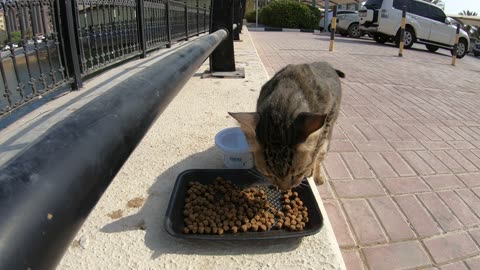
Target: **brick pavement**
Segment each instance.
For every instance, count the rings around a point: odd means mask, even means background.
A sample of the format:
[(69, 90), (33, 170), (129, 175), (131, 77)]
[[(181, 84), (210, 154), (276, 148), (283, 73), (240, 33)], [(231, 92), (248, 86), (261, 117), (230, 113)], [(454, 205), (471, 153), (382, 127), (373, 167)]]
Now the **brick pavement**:
[(328, 52), (328, 37), (308, 33), (250, 32), (267, 71), (272, 75), (287, 64), (317, 61), (328, 61), (348, 75), (343, 81), (343, 98), (340, 117), (334, 132), (331, 150), (324, 165), (330, 181), (319, 188), (348, 269), (480, 269), (480, 59), (468, 56), (458, 61), (456, 67), (450, 66), (450, 52), (441, 49), (435, 54), (427, 52), (423, 46), (415, 45), (414, 49), (406, 50), (403, 58), (396, 57), (398, 49), (390, 45), (380, 45), (368, 40), (337, 38), (334, 52)]

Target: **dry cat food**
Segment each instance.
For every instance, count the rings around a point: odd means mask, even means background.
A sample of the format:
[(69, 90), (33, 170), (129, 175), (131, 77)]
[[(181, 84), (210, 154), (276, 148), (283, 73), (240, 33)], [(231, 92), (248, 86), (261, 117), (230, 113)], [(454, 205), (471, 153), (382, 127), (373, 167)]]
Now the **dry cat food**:
[(308, 221), (308, 210), (299, 197), (297, 192), (288, 191), (283, 194), (282, 203), (282, 209), (274, 209), (267, 200), (266, 187), (252, 187), (241, 189), (230, 182), (218, 176), (212, 185), (204, 185), (197, 182), (190, 182), (185, 201), (183, 214), (185, 226), (183, 230), (185, 234), (193, 233), (206, 234), (214, 234), (221, 235), (225, 233), (235, 233), (251, 231), (255, 232), (260, 231), (266, 231), (272, 229), (285, 229), (291, 231), (302, 231)]

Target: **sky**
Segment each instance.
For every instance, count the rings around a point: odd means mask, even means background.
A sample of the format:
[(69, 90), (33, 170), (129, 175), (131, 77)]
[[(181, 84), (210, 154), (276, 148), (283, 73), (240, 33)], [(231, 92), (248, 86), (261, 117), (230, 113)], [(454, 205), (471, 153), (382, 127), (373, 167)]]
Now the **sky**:
[(468, 10), (476, 12), (480, 15), (480, 0), (442, 0), (445, 4), (445, 13), (448, 14), (457, 14), (462, 11), (464, 10)]

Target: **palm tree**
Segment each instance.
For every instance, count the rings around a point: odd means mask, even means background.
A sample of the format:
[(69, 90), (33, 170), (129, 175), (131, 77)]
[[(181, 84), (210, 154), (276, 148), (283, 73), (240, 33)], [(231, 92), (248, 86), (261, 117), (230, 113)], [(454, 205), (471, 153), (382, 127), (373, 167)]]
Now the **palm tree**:
[(469, 10), (465, 10), (461, 12), (460, 11), (459, 15), (472, 16), (476, 16), (478, 15), (477, 12), (474, 12)]
[[(470, 37), (474, 37), (478, 38), (480, 35), (480, 31), (478, 27), (476, 27), (469, 25), (463, 25), (465, 30), (469, 33)], [(476, 16), (478, 15), (477, 12), (469, 11), (471, 10), (465, 10), (461, 12), (460, 11), (459, 15), (470, 16)]]

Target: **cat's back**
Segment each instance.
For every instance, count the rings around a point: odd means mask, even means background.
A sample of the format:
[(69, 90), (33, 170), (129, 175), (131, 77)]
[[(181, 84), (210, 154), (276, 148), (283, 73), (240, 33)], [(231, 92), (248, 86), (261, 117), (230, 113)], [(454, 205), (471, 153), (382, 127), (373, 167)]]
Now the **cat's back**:
[(294, 65), (288, 65), (280, 71), (262, 87), (259, 98), (257, 102), (257, 112), (265, 108), (272, 106), (293, 112), (294, 111), (306, 111), (322, 113), (330, 110), (335, 103), (339, 103), (341, 98), (341, 85), (338, 71), (326, 62), (314, 62), (314, 63)]

